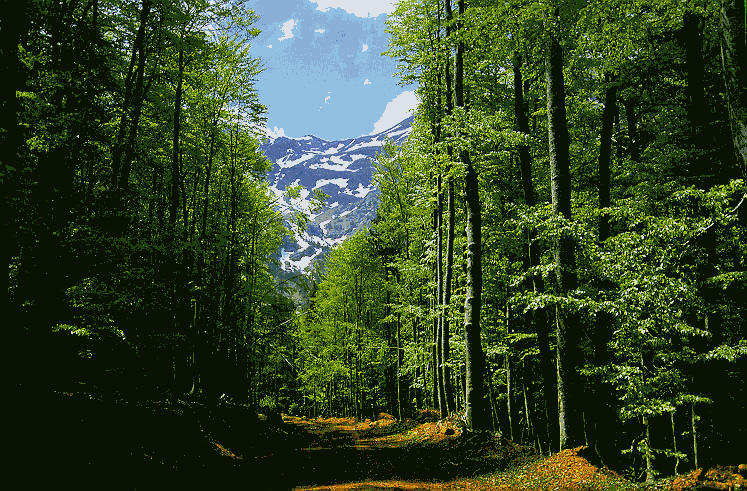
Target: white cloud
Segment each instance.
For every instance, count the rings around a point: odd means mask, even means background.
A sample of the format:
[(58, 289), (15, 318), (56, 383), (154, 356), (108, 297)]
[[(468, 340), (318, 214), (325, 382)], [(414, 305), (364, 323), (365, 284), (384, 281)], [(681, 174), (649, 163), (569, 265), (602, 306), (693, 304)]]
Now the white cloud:
[(291, 19), (284, 23), (281, 27), (281, 29), (284, 35), (283, 37), (278, 38), (279, 41), (283, 41), (294, 37), (292, 30), (297, 24), (299, 21)]
[(268, 48), (272, 48), (272, 45), (268, 45)]
[(372, 83), (368, 80), (370, 79), (366, 79), (364, 82), (364, 85), (370, 84)]
[(368, 50), (368, 46), (367, 44), (363, 44), (362, 52), (364, 52)]
[(390, 128), (410, 116), (410, 111), (415, 109), (418, 104), (418, 100), (415, 95), (414, 91), (405, 91), (398, 96), (393, 100), (387, 104), (386, 108), (380, 119), (375, 123), (374, 128), (370, 135), (382, 132)]
[(325, 104), (328, 104), (328, 102), (331, 97), (332, 96), (328, 96), (326, 97), (325, 98)]
[(277, 138), (286, 136), (283, 128), (279, 128), (275, 125), (273, 130), (272, 130), (268, 128), (266, 130), (266, 135), (272, 138)]
[(320, 33), (324, 33), (325, 31), (325, 29), (316, 29), (315, 32)]
[(325, 12), (332, 8), (341, 8), (349, 13), (364, 18), (369, 17), (376, 17), (381, 14), (388, 14), (393, 12), (395, 8), (394, 5), (397, 0), (368, 0), (364, 1), (360, 0), (309, 0), (313, 3), (318, 4), (317, 10)]

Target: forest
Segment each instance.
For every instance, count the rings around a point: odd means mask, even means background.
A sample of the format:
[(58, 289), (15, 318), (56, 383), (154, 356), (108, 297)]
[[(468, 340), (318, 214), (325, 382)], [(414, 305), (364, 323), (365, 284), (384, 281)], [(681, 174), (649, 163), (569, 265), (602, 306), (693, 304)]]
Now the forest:
[[(402, 148), (387, 144), (375, 163), (380, 202), (372, 225), (336, 248), (308, 274), (279, 283), (270, 272), (283, 240), (302, 229), (309, 217), (284, 220), (264, 179), (272, 164), (259, 150), (267, 110), (253, 85), (264, 68), (249, 50), (259, 13), (231, 0), (36, 0), (18, 5), (3, 1), (0, 29), (2, 84), (0, 195), (4, 234), (0, 249), (8, 267), (0, 298), (13, 389), (25, 394), (87, 386), (87, 396), (123, 401), (191, 399), (211, 406), (225, 400), (262, 414), (367, 419), (386, 412), (401, 421), (433, 409), (469, 433), (493, 432), (546, 456), (580, 446), (589, 447), (601, 463), (636, 482), (720, 463), (744, 463), (746, 442), (747, 265), (747, 54), (745, 4), (742, 0), (470, 0), (401, 0), (387, 21), (388, 49), (403, 84), (416, 83), (419, 100), (413, 131)], [(306, 291), (307, 302), (293, 302), (292, 283)]]

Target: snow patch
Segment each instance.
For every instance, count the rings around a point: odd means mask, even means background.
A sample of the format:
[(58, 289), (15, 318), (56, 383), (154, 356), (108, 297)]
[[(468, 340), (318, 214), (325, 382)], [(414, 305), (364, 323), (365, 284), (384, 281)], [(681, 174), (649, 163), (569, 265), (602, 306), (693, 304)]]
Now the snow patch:
[(317, 154), (313, 153), (308, 153), (303, 155), (299, 158), (295, 160), (291, 160), (290, 158), (286, 157), (279, 159), (276, 163), (283, 169), (292, 167), (311, 159)]
[(316, 184), (313, 189), (316, 189), (324, 186), (328, 184), (334, 184), (343, 189), (347, 187), (349, 179), (345, 178), (337, 178), (335, 179), (321, 179), (317, 180)]
[(365, 198), (366, 196), (372, 189), (371, 187), (364, 187), (360, 182), (357, 189), (356, 190), (356, 194), (353, 196), (360, 198)]

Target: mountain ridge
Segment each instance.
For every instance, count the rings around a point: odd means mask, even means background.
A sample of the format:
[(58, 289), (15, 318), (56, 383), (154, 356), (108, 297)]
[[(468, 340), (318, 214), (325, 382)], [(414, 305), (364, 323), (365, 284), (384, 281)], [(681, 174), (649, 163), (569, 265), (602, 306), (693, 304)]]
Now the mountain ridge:
[[(331, 248), (339, 244), (359, 230), (368, 226), (375, 217), (378, 203), (379, 191), (370, 183), (375, 170), (373, 164), (376, 154), (380, 152), (387, 138), (391, 139), (398, 148), (411, 133), (414, 116), (410, 116), (390, 128), (379, 133), (333, 141), (325, 140), (309, 134), (297, 138), (285, 136), (269, 137), (260, 145), (260, 149), (273, 164), (267, 178), (271, 190), (277, 197), (277, 208), (285, 218), (287, 227), (291, 228), (292, 215), (297, 212), (305, 212), (310, 219), (305, 232), (292, 237), (287, 237), (277, 254), (280, 267), (275, 273), (279, 277), (308, 270), (317, 261), (324, 257)], [(311, 199), (315, 189), (320, 189), (329, 196), (324, 206), (314, 214), (311, 208)], [(302, 186), (299, 198), (289, 198), (284, 195), (288, 186)]]

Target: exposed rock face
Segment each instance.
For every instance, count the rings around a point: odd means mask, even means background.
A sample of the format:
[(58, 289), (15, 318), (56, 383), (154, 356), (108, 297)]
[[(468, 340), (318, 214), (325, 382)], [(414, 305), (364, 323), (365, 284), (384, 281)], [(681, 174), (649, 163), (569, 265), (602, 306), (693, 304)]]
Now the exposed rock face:
[[(378, 203), (379, 191), (372, 186), (371, 179), (374, 172), (373, 162), (388, 137), (398, 146), (410, 135), (413, 116), (381, 133), (338, 141), (328, 141), (309, 135), (299, 138), (282, 137), (269, 140), (259, 147), (274, 164), (268, 178), (271, 190), (278, 196), (278, 207), (287, 218), (295, 209), (308, 212), (313, 191), (319, 188), (329, 196), (325, 207), (315, 214), (310, 214), (311, 220), (306, 231), (299, 238), (286, 240), (278, 254), (283, 272), (303, 271), (325, 255), (332, 246), (339, 244), (359, 230), (368, 226), (375, 216)], [(287, 200), (282, 196), (288, 186), (303, 185), (300, 199)]]

